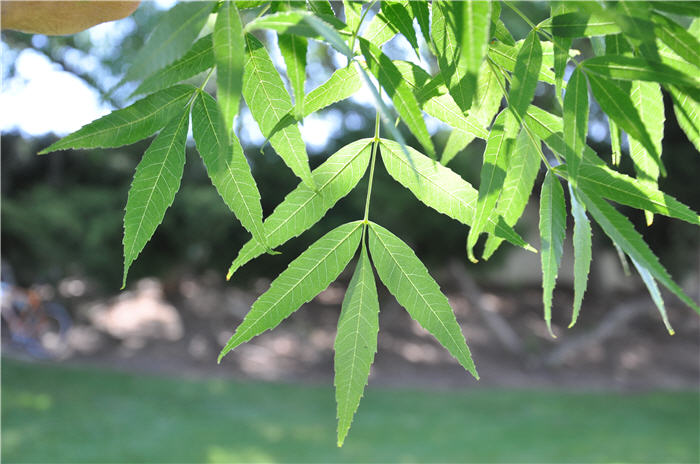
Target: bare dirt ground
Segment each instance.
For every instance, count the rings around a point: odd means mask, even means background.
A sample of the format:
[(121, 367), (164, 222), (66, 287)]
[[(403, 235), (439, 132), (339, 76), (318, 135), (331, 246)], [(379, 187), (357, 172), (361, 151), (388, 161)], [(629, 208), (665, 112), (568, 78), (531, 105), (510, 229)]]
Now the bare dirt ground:
[[(418, 326), (381, 285), (379, 346), (369, 383), (375, 385), (448, 389), (470, 387), (546, 388), (588, 390), (698, 389), (700, 385), (700, 317), (673, 298), (667, 297), (667, 309), (676, 334), (670, 337), (643, 286), (627, 292), (587, 295), (577, 326), (568, 330), (573, 295), (565, 289), (557, 289), (553, 308), (555, 340), (548, 334), (543, 320), (540, 288), (503, 289), (480, 286), (458, 268), (446, 269), (440, 279), (471, 349), (482, 380), (474, 381), (428, 333)], [(191, 377), (214, 377), (332, 384), (335, 328), (348, 276), (344, 277), (276, 328), (235, 349), (220, 365), (216, 363), (217, 354), (258, 295), (270, 284), (263, 279), (247, 289), (232, 287), (213, 274), (199, 279), (185, 278), (163, 284), (151, 279), (139, 282), (134, 290), (112, 297), (91, 295), (79, 281), (66, 281), (60, 291), (75, 320), (63, 344), (53, 343), (54, 363), (106, 367), (129, 371)], [(27, 358), (4, 333), (3, 355)]]

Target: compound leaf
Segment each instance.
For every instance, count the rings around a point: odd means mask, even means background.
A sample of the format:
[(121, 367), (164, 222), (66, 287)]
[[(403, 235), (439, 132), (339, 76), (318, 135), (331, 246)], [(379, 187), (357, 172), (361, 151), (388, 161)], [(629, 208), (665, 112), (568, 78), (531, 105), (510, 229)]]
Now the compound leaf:
[(185, 55), (171, 64), (146, 78), (132, 94), (131, 96), (151, 93), (168, 87), (205, 71), (215, 65), (212, 38), (212, 34), (208, 34), (197, 41)]
[(219, 362), (230, 351), (239, 345), (262, 333), (275, 327), (305, 303), (310, 301), (336, 279), (352, 258), (356, 251), (362, 234), (362, 221), (357, 221), (342, 225), (324, 235), (293, 261), (289, 265), (272, 283), (267, 291), (257, 299), (244, 319), (219, 354)]
[(544, 316), (549, 332), (554, 336), (551, 327), (552, 296), (562, 255), (566, 224), (566, 209), (563, 190), (559, 181), (552, 172), (548, 171), (542, 187), (540, 202), (540, 219), (539, 224), (541, 244), (541, 258), (543, 278), (543, 294)]
[(260, 194), (239, 141), (231, 131), (226, 127), (218, 106), (215, 100), (208, 93), (200, 92), (194, 101), (192, 111), (192, 122), (194, 138), (207, 170), (208, 174), (219, 194), (244, 227), (249, 231), (258, 242), (264, 245), (266, 241), (262, 223), (262, 210), (260, 202)]
[(128, 270), (162, 221), (167, 209), (172, 203), (180, 185), (185, 163), (185, 146), (189, 123), (189, 106), (185, 111), (171, 120), (154, 140), (139, 163), (128, 195), (124, 219), (124, 263), (123, 286), (125, 286)]
[(377, 349), (377, 344), (379, 303), (374, 275), (365, 245), (362, 243), (360, 256), (355, 271), (347, 289), (342, 305), (334, 347), (335, 380), (338, 424), (338, 446), (342, 446), (363, 393)]
[(114, 111), (84, 126), (77, 131), (59, 140), (38, 154), (43, 154), (59, 150), (95, 148), (101, 147), (105, 148), (118, 147), (136, 142), (152, 135), (181, 112), (196, 89), (188, 85), (176, 85), (146, 97), (123, 109)]
[[(301, 234), (319, 221), (336, 202), (348, 194), (357, 184), (364, 174), (369, 163), (370, 155), (371, 139), (361, 139), (342, 148), (313, 171), (314, 181), (318, 187), (315, 192), (303, 183), (287, 195), (264, 222), (263, 227), (268, 246), (274, 248)], [(235, 271), (253, 259), (265, 253), (267, 249), (255, 240), (250, 240), (242, 248), (233, 262), (227, 275), (228, 280)]]
[(227, 131), (232, 131), (233, 121), (239, 109), (243, 80), (245, 53), (244, 54), (245, 45), (243, 33), (243, 28), (240, 16), (234, 2), (226, 1), (218, 12), (214, 28), (213, 39), (213, 48), (217, 71), (217, 97)]
[(478, 379), (477, 373), (463, 334), (453, 311), (438, 285), (411, 249), (402, 241), (386, 229), (374, 223), (369, 224), (369, 245), (373, 261), (380, 279), (397, 300), (420, 325), (429, 332), (452, 354), (465, 369)]
[(248, 53), (244, 66), (243, 95), (253, 116), (258, 123), (264, 136), (269, 137), (270, 143), (291, 170), (308, 186), (313, 189), (315, 185), (310, 170), (305, 145), (298, 125), (290, 124), (273, 131), (284, 117), (288, 117), (293, 107), (290, 97), (278, 72), (263, 45), (252, 35), (246, 34), (245, 38), (248, 49)]
[[(423, 203), (439, 212), (448, 216), (466, 225), (472, 225), (478, 193), (471, 185), (455, 172), (413, 149), (409, 148), (411, 162), (406, 156), (399, 144), (391, 140), (381, 139), (381, 158), (387, 170), (392, 177), (409, 190)], [(498, 218), (489, 217), (484, 230), (507, 240), (516, 245), (531, 250), (533, 249), (510, 227)]]

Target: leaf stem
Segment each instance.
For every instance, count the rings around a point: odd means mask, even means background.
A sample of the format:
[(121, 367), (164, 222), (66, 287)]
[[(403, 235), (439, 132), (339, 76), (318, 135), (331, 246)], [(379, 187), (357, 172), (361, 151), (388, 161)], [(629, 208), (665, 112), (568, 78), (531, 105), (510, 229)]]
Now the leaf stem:
[[(376, 160), (376, 154), (379, 143), (380, 127), (380, 120), (379, 110), (377, 110), (375, 118), (375, 130), (371, 155), (370, 170), (368, 186), (366, 198), (365, 208), (363, 221), (365, 228), (368, 223), (369, 208), (372, 190), (374, 172)], [(364, 234), (364, 228), (363, 230), (363, 236)]]

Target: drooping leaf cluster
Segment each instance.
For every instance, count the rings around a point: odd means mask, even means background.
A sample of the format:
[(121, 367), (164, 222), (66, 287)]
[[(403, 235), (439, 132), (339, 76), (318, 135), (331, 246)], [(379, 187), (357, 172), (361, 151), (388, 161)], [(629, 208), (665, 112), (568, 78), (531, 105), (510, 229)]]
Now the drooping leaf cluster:
[[(657, 281), (699, 313), (700, 309), (673, 280), (629, 220), (612, 203), (644, 210), (650, 226), (656, 213), (700, 225), (699, 214), (658, 189), (658, 178), (665, 175), (662, 147), (664, 125), (663, 90), (669, 94), (680, 126), (700, 150), (700, 8), (697, 2), (552, 2), (550, 17), (531, 28), (525, 39), (516, 41), (500, 18), (504, 5), (523, 15), (512, 2), (392, 0), (368, 3), (346, 0), (338, 12), (326, 1), (289, 1), (282, 2), (248, 1), (177, 4), (163, 16), (122, 80), (140, 82), (133, 95), (142, 97), (128, 107), (112, 112), (48, 147), (42, 153), (73, 148), (116, 147), (156, 135), (139, 164), (129, 193), (124, 218), (124, 284), (130, 267), (157, 229), (179, 189), (190, 118), (193, 137), (214, 188), (251, 236), (235, 257), (227, 277), (251, 260), (278, 247), (312, 227), (370, 171), (365, 216), (328, 232), (291, 263), (259, 298), (221, 352), (219, 360), (237, 346), (274, 327), (332, 283), (360, 251), (342, 306), (335, 346), (335, 381), (338, 410), (338, 444), (342, 445), (367, 382), (377, 345), (379, 306), (374, 272), (414, 319), (437, 339), (467, 371), (478, 377), (465, 338), (446, 297), (412, 250), (398, 237), (369, 218), (372, 178), (379, 156), (384, 169), (422, 203), (468, 227), (465, 257), (475, 261), (480, 235), (487, 235), (481, 259), (488, 259), (504, 240), (536, 252), (514, 229), (532, 194), (539, 171), (546, 172), (538, 200), (544, 317), (551, 332), (552, 297), (567, 231), (567, 193), (573, 222), (575, 295), (571, 326), (579, 315), (592, 258), (590, 216), (637, 268), (670, 331)], [(299, 125), (306, 116), (354, 95), (365, 85), (377, 101), (375, 137), (349, 143), (312, 171)], [(233, 126), (242, 101), (246, 104), (265, 138), (300, 181), (267, 218), (263, 217), (258, 188)], [(309, 93), (305, 91), (308, 40), (327, 45), (347, 61), (325, 82)], [(613, 156), (609, 166), (587, 143), (591, 95), (609, 119)], [(446, 165), (471, 141), (478, 138), (486, 141), (478, 189)], [(432, 74), (416, 63), (390, 59), (382, 46), (402, 34), (418, 58), (433, 55), (439, 68)], [(453, 128), (443, 152), (439, 154), (427, 129), (424, 113)], [(532, 104), (539, 85), (555, 86), (559, 110), (548, 111)], [(256, 31), (266, 30), (275, 36), (287, 71), (283, 75)], [(636, 178), (618, 172), (622, 135), (626, 133)], [(396, 125), (403, 124), (417, 139), (423, 152), (407, 145)], [(586, 57), (575, 46), (591, 39), (595, 55)], [(179, 83), (206, 72), (206, 79), (199, 88)], [(215, 70), (216, 99), (203, 89)], [(201, 33), (208, 16), (216, 15), (210, 35)], [(380, 125), (389, 137), (381, 137)]]

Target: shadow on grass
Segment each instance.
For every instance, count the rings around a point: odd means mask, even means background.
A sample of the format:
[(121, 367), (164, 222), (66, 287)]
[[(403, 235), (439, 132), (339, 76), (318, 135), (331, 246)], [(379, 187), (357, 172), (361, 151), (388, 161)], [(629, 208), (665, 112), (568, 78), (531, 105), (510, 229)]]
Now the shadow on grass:
[(500, 390), (456, 392), (368, 389), (344, 448), (335, 448), (335, 402), (331, 388), (210, 380), (196, 381), (125, 374), (105, 371), (25, 364), (4, 359), (2, 363), (2, 452), (5, 462), (248, 462), (355, 462), (359, 461), (406, 462), (698, 462), (700, 429), (699, 400), (696, 392), (628, 394), (547, 392)]

